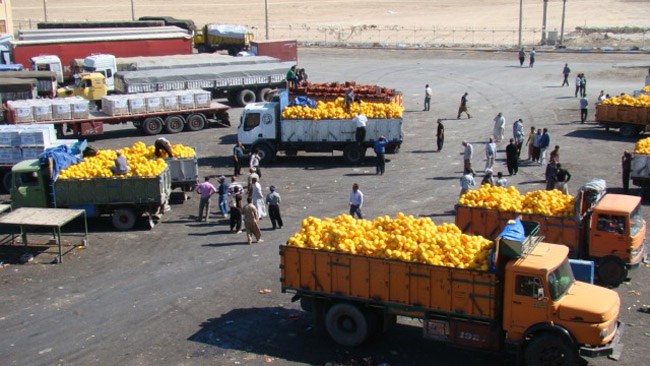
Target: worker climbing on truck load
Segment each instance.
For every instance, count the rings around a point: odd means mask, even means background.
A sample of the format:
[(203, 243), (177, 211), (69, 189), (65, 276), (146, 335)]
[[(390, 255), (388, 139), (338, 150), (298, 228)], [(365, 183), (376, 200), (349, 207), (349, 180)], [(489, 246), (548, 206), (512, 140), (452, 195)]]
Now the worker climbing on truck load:
[(168, 157), (173, 157), (172, 145), (171, 144), (169, 140), (163, 137), (159, 137), (155, 142), (154, 145), (155, 149), (154, 154), (157, 157), (162, 157), (162, 151), (165, 151), (167, 153)]
[(126, 157), (122, 154), (122, 152), (118, 150), (117, 153), (116, 151), (117, 156), (115, 160), (115, 166), (110, 170), (116, 175), (126, 175), (130, 170)]
[(368, 120), (366, 116), (360, 111), (359, 111), (357, 115), (354, 119), (356, 127), (355, 136), (355, 140), (358, 144), (362, 144), (365, 139), (366, 135), (366, 127)]
[(298, 83), (298, 79), (296, 71), (296, 65), (293, 65), (288, 71), (286, 75), (287, 87), (289, 89), (296, 87)]

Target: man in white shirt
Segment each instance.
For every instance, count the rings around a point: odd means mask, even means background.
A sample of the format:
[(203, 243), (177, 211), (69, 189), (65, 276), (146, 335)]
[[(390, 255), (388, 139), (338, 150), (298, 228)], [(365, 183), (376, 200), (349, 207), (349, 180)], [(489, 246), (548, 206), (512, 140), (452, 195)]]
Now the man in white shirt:
[(464, 148), (463, 156), (464, 162), (464, 171), (468, 171), (473, 175), (475, 175), (475, 171), (473, 170), (471, 161), (472, 159), (473, 153), (473, 149), (472, 145), (468, 142), (463, 140), (462, 145)]
[(352, 192), (350, 193), (349, 204), (349, 214), (354, 217), (355, 213), (359, 219), (363, 219), (363, 214), (362, 216), (361, 208), (363, 204), (363, 193), (359, 189), (358, 183), (354, 183), (352, 187)]
[(494, 125), (493, 132), (494, 138), (497, 143), (499, 143), (503, 140), (505, 132), (505, 126), (506, 122), (505, 118), (501, 112), (500, 111), (494, 119), (495, 124)]
[(355, 139), (357, 143), (361, 144), (365, 140), (366, 132), (366, 127), (368, 120), (366, 116), (361, 112), (360, 111), (354, 119), (356, 126)]
[(426, 84), (425, 89), (424, 107), (423, 111), (429, 111), (430, 109), (430, 103), (432, 94), (432, 90), (429, 85), (430, 84)]
[(486, 161), (485, 170), (492, 169), (494, 162), (497, 150), (497, 148), (496, 143), (495, 143), (493, 138), (490, 137), (488, 142), (486, 145), (485, 149), (486, 157)]

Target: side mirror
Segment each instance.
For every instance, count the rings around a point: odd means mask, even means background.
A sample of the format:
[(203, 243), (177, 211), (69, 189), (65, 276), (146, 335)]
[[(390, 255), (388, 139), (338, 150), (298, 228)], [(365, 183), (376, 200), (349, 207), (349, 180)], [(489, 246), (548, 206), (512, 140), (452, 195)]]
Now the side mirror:
[(539, 287), (538, 289), (537, 287), (537, 292), (535, 298), (540, 301), (545, 300), (544, 288), (543, 287)]

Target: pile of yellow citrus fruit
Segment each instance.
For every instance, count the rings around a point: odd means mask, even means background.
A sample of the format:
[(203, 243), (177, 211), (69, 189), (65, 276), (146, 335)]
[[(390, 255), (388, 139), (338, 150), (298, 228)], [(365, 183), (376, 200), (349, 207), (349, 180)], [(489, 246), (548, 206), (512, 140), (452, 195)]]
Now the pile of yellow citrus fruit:
[(343, 98), (338, 98), (333, 102), (328, 102), (318, 101), (315, 108), (299, 106), (294, 106), (286, 107), (281, 114), (284, 119), (307, 119), (311, 120), (332, 119), (353, 119), (360, 111), (368, 118), (401, 118), (404, 108), (396, 103), (352, 103), (348, 112)]
[[(172, 145), (172, 152), (174, 155), (174, 157), (181, 158), (191, 158), (195, 156), (195, 150), (191, 147), (186, 146), (181, 144)], [(146, 157), (149, 158), (155, 158), (154, 151), (155, 153), (155, 147), (151, 145), (146, 147), (147, 148)], [(161, 156), (163, 158), (168, 158), (167, 154), (163, 149)]]
[(484, 184), (478, 189), (469, 191), (459, 198), (458, 204), (462, 206), (483, 208), (506, 212), (534, 214), (549, 216), (572, 216), (575, 203), (575, 197), (563, 194), (560, 190), (540, 190), (526, 193), (524, 196), (513, 186), (508, 188), (491, 186), (492, 185)]
[(643, 92), (647, 92), (650, 93), (650, 85), (646, 86), (645, 85), (642, 89)]
[(458, 268), (466, 268), (484, 271), (488, 270), (488, 258), (493, 245), (492, 241), (479, 236), (462, 234), (459, 228), (453, 224), (435, 225), (430, 218), (417, 218), (399, 212), (396, 217), (382, 216), (374, 220), (356, 219), (346, 214), (331, 218), (321, 219), (309, 216), (303, 220), (301, 230), (288, 239), (288, 245), (297, 247), (336, 252), (348, 253), (360, 255)]
[(605, 105), (628, 106), (641, 107), (650, 108), (650, 95), (640, 94), (636, 98), (626, 94), (621, 96), (609, 98), (610, 99), (605, 99), (602, 103)]
[(650, 138), (645, 138), (640, 140), (635, 144), (635, 148), (634, 153), (637, 154), (650, 155)]
[(150, 159), (149, 152), (152, 147), (148, 147), (142, 142), (138, 141), (130, 147), (119, 149), (126, 158), (128, 164), (131, 169), (126, 175), (116, 176), (112, 173), (111, 168), (115, 166), (115, 160), (117, 156), (117, 150), (99, 150), (95, 156), (84, 158), (84, 161), (66, 168), (59, 173), (58, 179), (74, 179), (105, 178), (118, 177), (118, 178), (135, 176), (146, 177), (156, 176), (163, 172), (167, 165), (163, 159)]

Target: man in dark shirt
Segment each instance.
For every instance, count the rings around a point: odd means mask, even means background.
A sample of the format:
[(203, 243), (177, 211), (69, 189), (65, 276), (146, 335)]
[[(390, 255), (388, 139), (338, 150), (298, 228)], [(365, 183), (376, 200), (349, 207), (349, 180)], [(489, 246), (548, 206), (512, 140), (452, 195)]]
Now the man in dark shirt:
[(444, 126), (442, 123), (442, 119), (438, 119), (437, 122), (438, 123), (436, 136), (437, 138), (437, 152), (439, 152), (442, 150), (444, 143)]
[(518, 172), (518, 163), (519, 149), (516, 144), (514, 139), (510, 139), (510, 143), (506, 146), (506, 158), (507, 168), (510, 175), (516, 175)]

